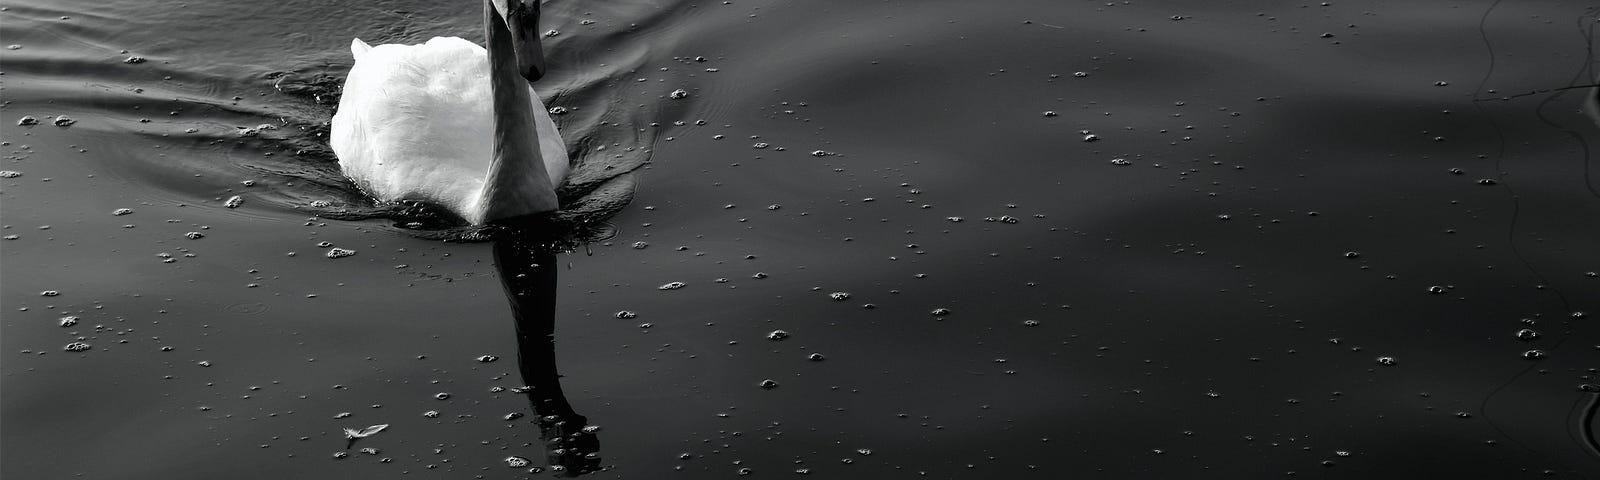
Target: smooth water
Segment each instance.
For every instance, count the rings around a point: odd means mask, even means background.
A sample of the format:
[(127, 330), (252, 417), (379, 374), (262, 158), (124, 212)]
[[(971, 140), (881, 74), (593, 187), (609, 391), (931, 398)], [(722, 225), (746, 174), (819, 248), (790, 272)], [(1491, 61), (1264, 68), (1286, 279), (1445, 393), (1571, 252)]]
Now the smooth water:
[[(561, 255), (526, 246), (551, 241), (463, 230), (421, 205), (375, 205), (341, 177), (324, 139), (354, 36), (378, 45), (454, 34), (481, 42), (482, 5), (471, 1), (278, 2), (0, 1), (0, 136), (10, 177), (0, 178), (1, 476), (8, 478), (516, 478), (579, 474), (600, 478), (721, 478), (807, 474), (822, 478), (1600, 478), (1596, 414), (1600, 366), (1600, 172), (1589, 149), (1600, 133), (1579, 107), (1592, 82), (1595, 9), (1579, 1), (1367, 2), (807, 1), (557, 0), (544, 7), (551, 75), (539, 85), (580, 165), (566, 190)], [(343, 428), (390, 427), (352, 441)]]

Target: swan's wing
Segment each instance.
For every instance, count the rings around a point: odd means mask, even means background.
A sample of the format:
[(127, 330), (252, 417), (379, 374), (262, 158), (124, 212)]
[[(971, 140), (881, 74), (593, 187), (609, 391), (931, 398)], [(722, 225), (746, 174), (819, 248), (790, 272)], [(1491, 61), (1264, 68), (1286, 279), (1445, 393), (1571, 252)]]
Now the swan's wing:
[(372, 48), (369, 44), (358, 38), (354, 38), (351, 45), (352, 54), (355, 60), (359, 62)]
[(483, 48), (460, 38), (435, 38), (422, 45), (378, 45), (359, 55), (347, 77), (344, 92), (330, 132), (330, 141), (345, 174), (381, 202), (415, 198), (440, 204), (471, 220), (491, 154), (492, 132), (487, 54)]

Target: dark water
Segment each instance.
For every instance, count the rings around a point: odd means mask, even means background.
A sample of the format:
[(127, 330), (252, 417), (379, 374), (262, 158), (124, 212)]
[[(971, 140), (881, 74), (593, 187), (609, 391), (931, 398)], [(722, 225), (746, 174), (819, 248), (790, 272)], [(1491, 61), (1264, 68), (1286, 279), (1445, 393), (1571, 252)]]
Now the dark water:
[[(467, 244), (413, 212), (371, 204), (340, 177), (322, 139), (354, 35), (375, 43), (418, 42), (439, 34), (482, 39), (476, 2), (95, 2), (0, 2), (0, 74), (2, 169), (22, 174), (0, 180), (2, 477), (10, 478), (516, 478), (585, 473), (597, 478), (787, 477), (803, 470), (818, 478), (1600, 478), (1595, 415), (1600, 358), (1600, 173), (1589, 147), (1600, 137), (1579, 106), (1592, 77), (1595, 9), (1579, 1), (1370, 2), (786, 1), (554, 1), (544, 8), (552, 75), (539, 85), (582, 167), (565, 199), (606, 238), (551, 257), (520, 247), (526, 238)], [(388, 429), (351, 443), (341, 430), (380, 424)], [(325, 258), (331, 247), (356, 250), (354, 257)]]

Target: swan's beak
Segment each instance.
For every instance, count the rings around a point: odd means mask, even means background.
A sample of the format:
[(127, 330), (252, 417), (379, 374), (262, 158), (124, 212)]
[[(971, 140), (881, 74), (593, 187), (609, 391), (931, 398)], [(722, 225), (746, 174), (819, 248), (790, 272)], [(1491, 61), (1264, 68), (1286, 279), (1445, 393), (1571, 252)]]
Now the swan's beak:
[(519, 71), (526, 80), (533, 82), (542, 78), (546, 71), (539, 28), (540, 10), (539, 0), (509, 0), (504, 16), (504, 20), (508, 28)]

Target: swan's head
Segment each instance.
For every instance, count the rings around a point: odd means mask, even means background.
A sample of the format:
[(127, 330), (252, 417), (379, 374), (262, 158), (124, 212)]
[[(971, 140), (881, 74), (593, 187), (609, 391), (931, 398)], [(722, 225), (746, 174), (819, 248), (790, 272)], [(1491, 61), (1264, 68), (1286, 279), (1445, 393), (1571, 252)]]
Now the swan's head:
[(539, 29), (540, 7), (539, 0), (488, 0), (507, 28), (520, 74), (530, 82), (539, 80), (546, 73)]

